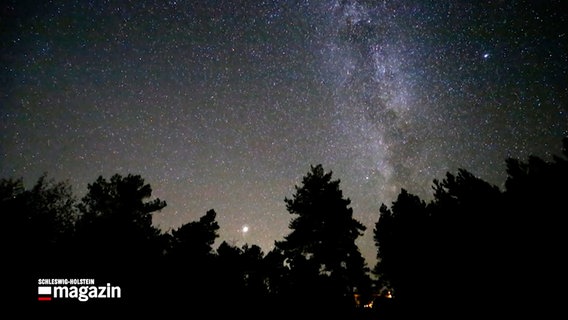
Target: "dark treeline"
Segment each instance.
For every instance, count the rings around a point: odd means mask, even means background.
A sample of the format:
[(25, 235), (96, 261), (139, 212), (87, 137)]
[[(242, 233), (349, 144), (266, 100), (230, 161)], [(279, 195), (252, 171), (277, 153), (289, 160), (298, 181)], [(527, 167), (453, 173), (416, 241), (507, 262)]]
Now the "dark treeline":
[(115, 300), (94, 300), (82, 305), (102, 306), (110, 304), (139, 312), (182, 311), (188, 314), (199, 313), (210, 318), (226, 314), (249, 318), (329, 316), (374, 319), (405, 319), (417, 317), (467, 318), (473, 316), (499, 316), (526, 315), (530, 310), (540, 314), (559, 311), (555, 307), (563, 304), (566, 243), (566, 214), (568, 210), (568, 140), (563, 141), (563, 157), (554, 156), (550, 162), (531, 155), (527, 162), (507, 158), (507, 177), (503, 191), (462, 169), (433, 182), (433, 199), (428, 203), (403, 189), (390, 207), (382, 204), (373, 233), (377, 249), (378, 264), (370, 271), (355, 243), (367, 228), (354, 218), (349, 199), (344, 197), (337, 180), (320, 165), (312, 166), (290, 199), (285, 197), (286, 208), (292, 216), (288, 235), (275, 243), (275, 248), (266, 254), (256, 245), (235, 246), (225, 242), (214, 248), (219, 228), (214, 210), (209, 210), (199, 220), (186, 223), (166, 233), (152, 225), (152, 214), (166, 207), (165, 201), (152, 198), (152, 189), (140, 175), (101, 177), (88, 186), (87, 195), (77, 199), (68, 184), (40, 177), (32, 188), (25, 188), (22, 179), (0, 179), (0, 210), (2, 214), (2, 260), (13, 280), (16, 300), (29, 300), (34, 307), (46, 307), (37, 301), (37, 278), (94, 278), (99, 284), (109, 282), (121, 286), (123, 298)]
[(550, 163), (532, 155), (526, 163), (515, 159), (506, 159), (507, 173), (504, 192), (461, 168), (455, 175), (448, 172), (442, 181), (434, 180), (432, 201), (427, 203), (403, 189), (389, 208), (382, 204), (374, 232), (374, 238), (377, 245), (379, 262), (374, 269), (386, 286), (393, 289), (397, 306), (397, 315), (403, 318), (426, 315), (447, 318), (467, 318), (474, 317), (507, 318), (535, 316), (539, 318), (554, 318), (567, 312), (558, 308), (565, 304), (565, 273), (567, 265), (565, 257), (568, 242), (566, 216), (568, 210), (568, 138), (564, 138), (562, 151), (564, 158), (555, 155)]

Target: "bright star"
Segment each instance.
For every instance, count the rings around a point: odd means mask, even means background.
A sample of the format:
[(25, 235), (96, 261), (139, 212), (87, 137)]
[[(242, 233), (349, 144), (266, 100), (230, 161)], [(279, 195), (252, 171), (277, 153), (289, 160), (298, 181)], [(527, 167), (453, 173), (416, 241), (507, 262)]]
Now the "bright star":
[(249, 231), (249, 227), (247, 225), (243, 225), (241, 229), (242, 233), (247, 233)]

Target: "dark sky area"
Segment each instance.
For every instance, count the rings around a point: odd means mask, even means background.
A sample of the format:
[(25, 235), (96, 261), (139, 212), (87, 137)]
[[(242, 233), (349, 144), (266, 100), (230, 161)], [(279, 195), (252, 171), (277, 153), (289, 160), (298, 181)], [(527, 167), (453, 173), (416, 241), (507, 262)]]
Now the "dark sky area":
[(29, 187), (45, 171), (52, 179), (69, 181), (79, 197), (99, 175), (138, 173), (153, 187), (153, 194), (169, 204), (153, 221), (166, 230), (200, 218), (209, 208), (217, 211), (221, 239), (234, 244), (258, 244), (266, 252), (289, 231), (288, 224), (292, 216), (286, 212), (284, 197), (290, 197), (311, 165), (322, 164), (326, 171), (330, 170), (351, 202), (355, 217), (369, 228), (358, 243), (369, 264), (374, 264), (376, 251), (371, 234), (382, 202), (390, 205), (402, 187), (428, 200), (431, 196), (432, 180), (461, 167), (502, 188), (507, 157), (526, 159), (531, 153), (547, 159), (560, 151), (562, 137), (568, 136), (568, 21), (565, 1), (458, 1), (454, 0), (374, 1), (140, 1), (5, 1), (0, 6), (0, 177), (22, 177)]

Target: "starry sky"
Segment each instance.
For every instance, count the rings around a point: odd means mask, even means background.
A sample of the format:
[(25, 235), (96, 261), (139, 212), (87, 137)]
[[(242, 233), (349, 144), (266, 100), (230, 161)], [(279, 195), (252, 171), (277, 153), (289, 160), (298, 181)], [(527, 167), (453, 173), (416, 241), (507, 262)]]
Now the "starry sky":
[(368, 228), (357, 242), (369, 265), (374, 265), (376, 250), (371, 236), (381, 203), (390, 204), (402, 188), (430, 200), (432, 181), (461, 167), (502, 188), (507, 157), (526, 159), (530, 153), (547, 159), (560, 151), (562, 137), (568, 136), (568, 11), (563, 1), (475, 1), (441, 0), (361, 1), (352, 0), (256, 1), (148, 1), (98, 0), (48, 1), (7, 0), (0, 6), (0, 177), (22, 177), (29, 187), (44, 173), (58, 181), (69, 181), (79, 198), (99, 175), (138, 173), (153, 187), (153, 195), (169, 203), (153, 220), (165, 231), (202, 217), (208, 209), (216, 209), (221, 238), (234, 245), (257, 244), (267, 252), (290, 231), (284, 197), (290, 197), (312, 165), (320, 164), (338, 180), (345, 196), (351, 199), (355, 217)]

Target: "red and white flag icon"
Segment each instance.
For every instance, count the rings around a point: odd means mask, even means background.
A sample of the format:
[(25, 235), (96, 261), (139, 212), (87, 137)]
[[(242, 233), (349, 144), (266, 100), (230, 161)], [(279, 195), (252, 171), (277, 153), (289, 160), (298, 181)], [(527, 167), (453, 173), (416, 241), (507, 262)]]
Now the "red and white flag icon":
[(38, 289), (38, 301), (49, 301), (53, 298), (51, 296), (52, 294), (52, 288), (49, 286), (39, 286)]

